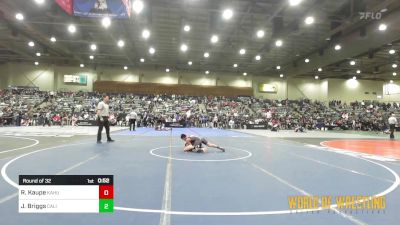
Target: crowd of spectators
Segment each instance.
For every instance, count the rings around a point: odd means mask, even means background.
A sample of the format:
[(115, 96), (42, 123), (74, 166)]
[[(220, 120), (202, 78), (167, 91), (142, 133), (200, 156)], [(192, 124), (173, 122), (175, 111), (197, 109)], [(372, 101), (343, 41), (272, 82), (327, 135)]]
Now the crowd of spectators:
[[(110, 108), (112, 113), (110, 119), (111, 125), (126, 126), (129, 119), (129, 114), (133, 109), (138, 115), (138, 126), (154, 127), (158, 124), (173, 123), (179, 123), (191, 127), (204, 127), (244, 129), (253, 124), (265, 124), (266, 128), (274, 130), (285, 129), (299, 130), (322, 129), (349, 129), (371, 131), (381, 131), (387, 129), (387, 119), (390, 113), (400, 112), (400, 103), (360, 102), (355, 102), (348, 104), (337, 101), (331, 101), (327, 104), (307, 99), (295, 100), (281, 100), (259, 99), (251, 97), (240, 97), (234, 98), (205, 96), (197, 97), (169, 95), (110, 94)], [(0, 91), (0, 126), (10, 125), (15, 126), (47, 126), (58, 125), (65, 126), (69, 125), (74, 126), (90, 122), (95, 124), (96, 116), (95, 110), (97, 104), (102, 98), (101, 94), (93, 92), (50, 92), (27, 88), (12, 88)]]

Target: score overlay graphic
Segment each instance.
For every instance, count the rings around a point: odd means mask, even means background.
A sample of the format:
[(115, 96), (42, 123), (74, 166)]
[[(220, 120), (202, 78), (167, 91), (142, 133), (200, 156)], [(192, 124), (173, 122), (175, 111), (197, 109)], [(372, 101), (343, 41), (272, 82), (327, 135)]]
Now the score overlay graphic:
[(113, 175), (19, 175), (19, 212), (22, 213), (112, 213), (114, 210), (114, 198)]

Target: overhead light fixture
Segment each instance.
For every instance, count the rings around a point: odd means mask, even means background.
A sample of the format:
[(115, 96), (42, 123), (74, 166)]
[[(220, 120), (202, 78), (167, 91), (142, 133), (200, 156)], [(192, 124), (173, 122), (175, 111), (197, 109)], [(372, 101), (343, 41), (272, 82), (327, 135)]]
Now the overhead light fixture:
[(186, 44), (182, 44), (180, 47), (180, 49), (182, 52), (186, 52), (188, 50), (188, 46)]
[(148, 29), (144, 29), (142, 32), (142, 36), (144, 39), (148, 39), (150, 36), (151, 35), (149, 30)]
[(387, 25), (383, 23), (381, 24), (380, 24), (378, 28), (380, 32), (381, 31), (385, 31), (387, 29)]
[(107, 29), (111, 24), (111, 19), (108, 17), (104, 17), (101, 21), (103, 27)]
[(223, 12), (222, 17), (226, 20), (228, 20), (232, 18), (233, 16), (233, 11), (230, 9), (225, 9)]
[(125, 42), (123, 40), (119, 40), (117, 43), (117, 46), (121, 48), (125, 46)]
[(80, 64), (81, 69), (82, 68), (86, 66), (84, 64)]
[(152, 47), (149, 48), (149, 53), (152, 54), (154, 54), (156, 50)]
[(36, 44), (32, 41), (28, 42), (28, 44), (29, 47), (34, 47), (35, 45)]
[(168, 68), (167, 67), (165, 71), (168, 73), (170, 72), (170, 69)]
[(124, 70), (127, 70), (129, 68), (126, 66), (124, 66)]
[(359, 74), (361, 73), (361, 70), (357, 70), (356, 73)]
[(266, 35), (265, 34), (264, 30), (258, 30), (256, 34), (256, 35), (258, 38), (262, 38)]
[(390, 80), (391, 85), (393, 82), (393, 80)]
[(275, 46), (280, 47), (283, 45), (283, 41), (279, 39), (277, 41), (276, 39)]
[(76, 31), (76, 26), (74, 24), (70, 24), (68, 27), (68, 31), (71, 33), (75, 33)]
[(348, 63), (353, 66), (357, 63), (353, 60)]
[(283, 78), (284, 76), (284, 74), (280, 74), (280, 78)]
[(305, 18), (305, 21), (304, 19), (305, 24), (309, 25), (313, 24), (315, 20), (314, 18), (315, 17), (309, 16)]
[(191, 66), (192, 65), (192, 61), (188, 61), (188, 65)]
[(37, 51), (36, 56), (40, 57), (42, 55), (40, 54), (42, 53), (38, 52)]
[(352, 79), (355, 80), (358, 78), (355, 76), (354, 75)]
[(205, 70), (205, 74), (208, 74), (211, 73), (207, 70), (206, 72)]
[(393, 55), (394, 54), (397, 52), (393, 49), (390, 49), (389, 52), (389, 54)]
[(140, 60), (141, 63), (145, 62), (145, 60), (146, 59), (142, 58)]
[(34, 65), (37, 65), (35, 66), (39, 65), (39, 62), (35, 61), (37, 62), (34, 62)]
[(392, 63), (392, 68), (397, 68), (398, 66), (398, 65), (394, 63), (393, 65)]
[(216, 35), (212, 35), (211, 40), (210, 38), (211, 43), (217, 43), (219, 41), (219, 37)]
[(16, 13), (15, 18), (20, 21), (24, 20), (24, 15), (21, 13)]
[(338, 44), (334, 46), (334, 49), (337, 51), (341, 50), (342, 46), (341, 48), (341, 45)]
[(185, 25), (184, 27), (184, 31), (187, 32), (188, 32), (192, 29), (191, 28), (189, 25)]
[(319, 76), (317, 76), (313, 77), (317, 80), (319, 79)]
[(97, 45), (95, 44), (91, 44), (90, 47), (91, 50), (93, 51), (97, 50)]
[(247, 76), (247, 73), (245, 72), (244, 71), (243, 76)]
[(239, 54), (242, 55), (246, 54), (246, 50), (243, 48), (239, 50)]
[(397, 76), (397, 73), (395, 72), (392, 73), (393, 76)]
[(305, 63), (309, 63), (310, 61), (307, 57), (305, 60)]
[(318, 68), (318, 72), (322, 72), (324, 70), (322, 68)]
[(36, 4), (39, 4), (40, 5), (44, 3), (46, 1), (44, 0), (34, 0)]
[(203, 56), (205, 57), (203, 58), (207, 58), (211, 55), (207, 52), (205, 52)]
[(140, 14), (142, 11), (144, 7), (143, 1), (139, 0), (135, 0), (132, 4), (132, 8), (133, 10), (136, 14)]
[(277, 65), (279, 66), (276, 66), (276, 69), (279, 70), (281, 69), (281, 66)]
[(260, 55), (256, 55), (255, 58), (255, 60), (259, 61), (260, 59), (261, 61), (261, 56)]
[(236, 64), (233, 64), (233, 67), (236, 68), (238, 67), (238, 64), (234, 63)]
[(53, 36), (50, 38), (50, 41), (54, 43), (55, 42), (58, 40)]
[(93, 60), (95, 58), (93, 57), (95, 56), (91, 55), (89, 56), (90, 60)]
[(299, 5), (302, 1), (303, 0), (289, 0), (290, 7), (291, 6), (295, 6)]

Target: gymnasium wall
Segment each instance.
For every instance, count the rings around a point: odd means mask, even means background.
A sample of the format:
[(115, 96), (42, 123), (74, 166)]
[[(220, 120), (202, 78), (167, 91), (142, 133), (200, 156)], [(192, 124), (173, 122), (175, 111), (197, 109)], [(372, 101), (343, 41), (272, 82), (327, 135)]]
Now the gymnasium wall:
[[(5, 88), (10, 85), (21, 86), (37, 86), (42, 90), (54, 90), (93, 91), (93, 84), (96, 80), (101, 81), (114, 81), (130, 83), (139, 83), (174, 84), (211, 86), (252, 87), (254, 96), (261, 98), (278, 99), (294, 99), (305, 98), (316, 99), (322, 101), (335, 100), (339, 99), (346, 102), (358, 100), (379, 100), (376, 95), (383, 95), (382, 101), (400, 101), (400, 92), (387, 95), (383, 92), (383, 85), (386, 83), (382, 81), (362, 80), (328, 79), (321, 80), (298, 78), (283, 79), (275, 76), (243, 76), (239, 74), (219, 73), (212, 73), (208, 75), (199, 72), (179, 71), (174, 71), (172, 68), (170, 73), (160, 70), (140, 70), (135, 68), (126, 70), (115, 67), (104, 67), (98, 66), (97, 68), (89, 67), (81, 68), (77, 66), (58, 66), (43, 64), (36, 66), (24, 63), (9, 63), (0, 65), (0, 88)], [(73, 85), (63, 83), (63, 76), (67, 74), (83, 74), (87, 75), (88, 81), (88, 85)], [(270, 84), (276, 87), (276, 93), (265, 93), (259, 92), (258, 87), (260, 83)], [(398, 80), (392, 85), (399, 85)]]

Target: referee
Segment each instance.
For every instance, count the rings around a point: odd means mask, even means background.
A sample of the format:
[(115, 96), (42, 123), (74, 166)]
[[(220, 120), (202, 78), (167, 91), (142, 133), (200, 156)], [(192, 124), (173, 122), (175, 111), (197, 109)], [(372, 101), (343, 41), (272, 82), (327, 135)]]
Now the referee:
[(131, 111), (129, 114), (129, 130), (132, 131), (132, 130), (135, 131), (135, 127), (137, 119), (137, 114), (134, 110), (133, 107)]
[(388, 120), (390, 132), (390, 139), (394, 139), (394, 135), (395, 127), (397, 124), (397, 120), (394, 113), (393, 115), (392, 113), (391, 118), (390, 116)]
[(104, 95), (103, 97), (103, 101), (99, 102), (98, 106), (97, 107), (97, 121), (99, 126), (98, 131), (97, 138), (97, 142), (98, 144), (102, 143), (101, 140), (102, 132), (104, 126), (106, 130), (107, 139), (107, 142), (113, 142), (115, 141), (111, 139), (110, 135), (109, 120), (108, 122), (109, 116), (109, 104), (108, 106), (109, 101), (109, 97), (108, 95)]

